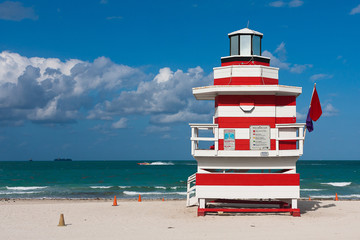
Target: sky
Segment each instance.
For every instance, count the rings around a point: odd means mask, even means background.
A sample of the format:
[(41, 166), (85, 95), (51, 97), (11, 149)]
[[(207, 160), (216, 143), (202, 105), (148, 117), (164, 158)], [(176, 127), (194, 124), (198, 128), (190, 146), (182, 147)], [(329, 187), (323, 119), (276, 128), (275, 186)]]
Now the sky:
[(284, 0), (276, 1), (254, 0), (225, 0), (221, 1), (201, 0), (164, 1), (66, 0), (28, 0), (24, 1), (0, 1), (0, 28), (2, 33), (0, 39), (0, 161), (25, 160), (50, 160), (61, 157), (83, 160), (191, 160), (189, 123), (211, 123), (215, 105), (210, 101), (196, 101), (191, 92), (192, 87), (212, 85), (214, 67), (220, 67), (220, 58), (229, 54), (229, 40), (227, 34), (247, 26), (264, 34), (262, 45), (263, 55), (271, 57), (270, 65), (279, 68), (279, 83), (283, 85), (300, 86), (303, 92), (297, 99), (297, 122), (304, 123), (315, 81), (324, 115), (314, 124), (314, 131), (306, 135), (303, 160), (359, 160), (360, 150), (359, 106), (360, 84), (359, 63), (360, 47), (360, 1), (308, 0)]

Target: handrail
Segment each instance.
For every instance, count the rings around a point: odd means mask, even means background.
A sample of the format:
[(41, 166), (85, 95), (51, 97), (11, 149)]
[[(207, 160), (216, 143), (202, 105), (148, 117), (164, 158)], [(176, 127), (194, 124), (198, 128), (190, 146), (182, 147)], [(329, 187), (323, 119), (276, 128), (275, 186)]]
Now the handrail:
[[(196, 173), (195, 173), (188, 177), (187, 184), (187, 206), (190, 206), (194, 204), (191, 201), (191, 199), (196, 199), (196, 191), (195, 193), (196, 186), (195, 181), (196, 183)], [(192, 186), (190, 185), (195, 184)], [(195, 196), (190, 196), (193, 195)], [(195, 200), (194, 201), (195, 203)]]
[[(190, 139), (191, 141), (191, 152), (194, 156), (197, 150), (207, 150), (202, 153), (208, 154), (212, 156), (218, 155), (219, 129), (217, 124), (192, 123), (188, 125), (190, 125), (192, 134)], [(295, 149), (284, 150), (280, 150), (280, 141), (298, 141), (298, 146), (297, 150), (299, 155), (303, 155), (303, 149), (305, 137), (304, 128), (305, 130), (305, 123), (293, 123), (289, 124), (276, 124), (275, 128), (271, 128), (271, 139), (275, 140), (276, 144), (275, 149), (269, 150), (274, 152), (272, 155), (280, 156), (280, 151), (290, 151)], [(199, 149), (199, 141), (214, 141), (214, 149)], [(199, 130), (212, 130), (214, 137), (199, 137)], [(238, 151), (249, 151), (247, 150), (235, 150)], [(287, 134), (289, 136), (283, 136), (283, 134)]]
[[(214, 147), (213, 151), (217, 151), (218, 149), (218, 138), (219, 140), (218, 131), (218, 124), (213, 124), (195, 123), (190, 123), (189, 126), (190, 124), (192, 134), (191, 137), (191, 152), (193, 156), (195, 154), (195, 150), (198, 150), (199, 148), (199, 141), (213, 141), (214, 143)], [(199, 130), (212, 130), (214, 136), (212, 137), (199, 137)]]

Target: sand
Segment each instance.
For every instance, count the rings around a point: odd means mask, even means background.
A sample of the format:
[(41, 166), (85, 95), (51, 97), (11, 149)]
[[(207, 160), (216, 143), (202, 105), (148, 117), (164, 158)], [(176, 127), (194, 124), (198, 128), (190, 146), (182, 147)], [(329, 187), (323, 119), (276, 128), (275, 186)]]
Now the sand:
[[(288, 213), (276, 214), (245, 214), (223, 215), (208, 215), (204, 217), (197, 217), (196, 207), (185, 208), (185, 200), (159, 201), (118, 201), (118, 207), (112, 207), (112, 200), (0, 200), (0, 239), (31, 239), (42, 240), (57, 239), (61, 240), (76, 239), (171, 239), (328, 239), (360, 239), (360, 201), (312, 201), (302, 200), (298, 202), (301, 209), (301, 217), (292, 217)], [(60, 213), (64, 214), (66, 227), (58, 227)]]

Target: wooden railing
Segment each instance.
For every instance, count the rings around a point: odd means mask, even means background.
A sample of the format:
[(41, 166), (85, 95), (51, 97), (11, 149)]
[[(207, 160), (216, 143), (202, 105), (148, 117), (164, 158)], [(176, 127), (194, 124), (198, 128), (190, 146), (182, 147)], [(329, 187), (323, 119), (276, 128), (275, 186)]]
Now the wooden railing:
[[(192, 136), (191, 134), (191, 152), (193, 156), (195, 154), (195, 150), (199, 150), (199, 142), (202, 141), (213, 141), (214, 143), (214, 147), (213, 151), (218, 151), (218, 138), (219, 140), (218, 133), (218, 125), (216, 124), (190, 124)], [(202, 130), (212, 131), (213, 132), (213, 136), (211, 137), (199, 137), (199, 131), (203, 131)]]

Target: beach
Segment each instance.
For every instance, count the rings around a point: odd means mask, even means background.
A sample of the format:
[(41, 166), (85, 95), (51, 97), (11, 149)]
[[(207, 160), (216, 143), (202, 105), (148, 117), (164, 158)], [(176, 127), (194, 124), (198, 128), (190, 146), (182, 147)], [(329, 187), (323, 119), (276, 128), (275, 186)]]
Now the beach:
[[(118, 200), (118, 206), (112, 206), (112, 200), (66, 200), (34, 199), (30, 200), (2, 199), (0, 203), (0, 239), (60, 239), (169, 239), (283, 239), (287, 238), (296, 239), (360, 239), (360, 201), (306, 200), (299, 200), (299, 206), (301, 210), (301, 217), (292, 217), (288, 213), (274, 214), (259, 213), (255, 214), (224, 214), (220, 215), (210, 214), (203, 217), (197, 217), (197, 207), (186, 207), (184, 200), (163, 201), (159, 200), (145, 200), (141, 202), (134, 200)], [(64, 214), (66, 226), (62, 227), (57, 226), (60, 218), (60, 214)]]

